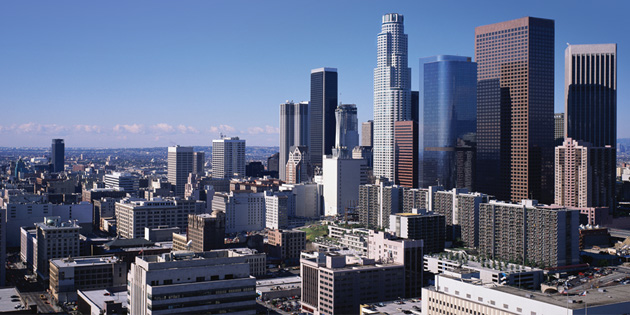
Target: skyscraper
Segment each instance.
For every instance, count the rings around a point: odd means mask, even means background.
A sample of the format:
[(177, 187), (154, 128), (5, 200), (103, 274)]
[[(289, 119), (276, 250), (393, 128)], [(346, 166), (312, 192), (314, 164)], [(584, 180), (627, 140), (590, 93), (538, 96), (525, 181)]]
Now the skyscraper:
[(374, 124), (373, 120), (368, 120), (367, 122), (363, 122), (362, 124), (361, 145), (362, 146), (372, 147), (373, 145), (373, 128)]
[(310, 112), (310, 140), (308, 144), (310, 149), (312, 163), (314, 167), (322, 167), (322, 155), (328, 155), (332, 153), (332, 149), (335, 143), (335, 109), (337, 108), (338, 90), (338, 76), (336, 68), (319, 68), (311, 70), (311, 87)]
[[(617, 111), (617, 49), (616, 44), (595, 44), (593, 45), (569, 45), (565, 51), (565, 136), (574, 140), (587, 143), (596, 148), (607, 151), (601, 159), (591, 159), (600, 164), (591, 166), (596, 170), (600, 170), (605, 167), (610, 169), (602, 172), (601, 176), (607, 176), (605, 184), (592, 183), (593, 194), (605, 197), (610, 195), (609, 189), (615, 187), (616, 175), (615, 171), (616, 165)], [(613, 199), (599, 201), (597, 206), (612, 206)]]
[(227, 137), (217, 140), (213, 140), (212, 151), (212, 178), (231, 178), (245, 175), (245, 150), (246, 144), (245, 140), (240, 140), (239, 137)]
[(374, 176), (381, 176), (393, 181), (395, 177), (394, 142), (394, 121), (412, 120), (411, 105), (411, 70), (408, 66), (407, 52), (408, 48), (407, 36), (404, 32), (403, 15), (394, 13), (383, 15), (382, 22), (382, 30), (377, 37), (378, 49), (377, 66), (374, 71)]
[(52, 172), (60, 172), (64, 171), (65, 146), (63, 139), (53, 139), (52, 141), (51, 156)]
[(477, 190), (494, 195), (499, 199), (519, 202), (523, 199), (533, 198), (548, 203), (552, 201), (553, 181), (554, 39), (554, 20), (524, 17), (515, 20), (477, 27), (475, 31), (475, 58), (478, 65), (477, 88), (477, 173), (479, 177)]
[(285, 182), (291, 184), (296, 184), (306, 182), (310, 182), (313, 175), (313, 171), (310, 162), (310, 158), (308, 152), (308, 147), (304, 146), (292, 146), (289, 154), (289, 158), (285, 166), (286, 173), (286, 177)]
[(554, 141), (556, 146), (561, 145), (564, 140), (565, 136), (564, 134), (565, 132), (564, 128), (565, 126), (565, 114), (563, 113), (555, 113), (554, 116)]
[(286, 176), (285, 169), (289, 154), (289, 151), (292, 146), (308, 146), (309, 137), (308, 120), (308, 102), (295, 103), (287, 101), (286, 103), (280, 105), (280, 156), (279, 154), (280, 159), (279, 163), (280, 167), (279, 174), (281, 180), (286, 180)]
[(357, 114), (357, 109), (355, 104), (340, 104), (335, 111), (336, 122), (335, 145), (336, 148), (345, 148), (350, 154), (354, 148), (359, 145), (358, 123)]
[(617, 63), (616, 44), (596, 44), (592, 45), (569, 45), (565, 51), (565, 90), (566, 136), (579, 141), (588, 142), (595, 147), (616, 146), (617, 128)]
[(176, 196), (184, 196), (185, 188), (189, 174), (193, 172), (193, 147), (182, 147), (178, 145), (168, 148), (168, 172), (167, 176), (169, 181), (174, 187), (174, 192)]
[(457, 172), (465, 173), (465, 170), (459, 170), (457, 160), (458, 146), (462, 141), (474, 147), (477, 125), (477, 81), (477, 64), (471, 61), (471, 57), (442, 55), (420, 59), (420, 67), (422, 68), (420, 81), (423, 86), (423, 138), (423, 187), (434, 185), (441, 185), (448, 190), (457, 187)]

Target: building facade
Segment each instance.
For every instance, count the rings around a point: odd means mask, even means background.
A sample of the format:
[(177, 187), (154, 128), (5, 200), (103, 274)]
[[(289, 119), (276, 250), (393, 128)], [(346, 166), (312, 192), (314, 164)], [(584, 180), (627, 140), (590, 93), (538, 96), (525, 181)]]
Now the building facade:
[(285, 166), (285, 182), (289, 184), (297, 184), (305, 182), (310, 182), (312, 178), (313, 174), (313, 168), (310, 162), (310, 155), (308, 151), (308, 147), (304, 146), (292, 146), (290, 151), (288, 160)]
[(409, 188), (417, 188), (419, 183), (418, 178), (418, 124), (414, 121), (396, 121), (394, 125), (395, 163), (395, 183), (398, 185)]
[(275, 258), (278, 258), (287, 264), (294, 265), (299, 264), (300, 254), (306, 247), (306, 232), (298, 230), (289, 230), (273, 229), (268, 232), (268, 244), (270, 248), (269, 255)]
[(226, 213), (214, 210), (212, 214), (205, 213), (199, 214), (189, 214), (188, 217), (187, 240), (191, 241), (190, 250), (197, 252), (203, 252), (217, 249), (221, 249), (225, 247), (224, 237), (225, 238), (226, 223), (225, 214)]
[(49, 288), (53, 297), (58, 303), (67, 302), (74, 302), (78, 300), (77, 290), (88, 290), (126, 286), (127, 272), (127, 264), (117, 258), (113, 257), (87, 257), (55, 259), (50, 259), (50, 271)]
[(374, 175), (378, 177), (384, 177), (391, 181), (395, 180), (395, 158), (394, 135), (394, 122), (412, 119), (411, 98), (411, 70), (408, 66), (408, 38), (404, 32), (403, 15), (394, 13), (383, 15), (381, 32), (377, 35), (377, 66), (374, 70), (374, 135), (373, 139), (374, 157)]
[(345, 150), (346, 154), (350, 155), (355, 146), (359, 146), (358, 120), (357, 117), (357, 108), (355, 104), (340, 104), (335, 111), (336, 124), (335, 141), (335, 148), (338, 150)]
[(478, 183), (476, 190), (493, 195), (498, 199), (519, 202), (523, 199), (534, 198), (550, 204), (553, 198), (553, 135), (554, 93), (554, 20), (524, 17), (519, 19), (482, 26), (475, 28), (475, 58), (478, 66), (477, 85), (477, 171), (484, 179)]
[(51, 158), (52, 172), (64, 172), (65, 156), (65, 146), (64, 139), (53, 139), (52, 141), (51, 154)]
[(198, 151), (200, 152), (193, 152), (193, 169), (192, 173), (193, 173), (200, 176), (204, 176), (205, 174), (205, 165), (206, 159), (205, 152), (204, 152)]
[(373, 134), (374, 122), (373, 120), (369, 120), (367, 121), (362, 123), (361, 140), (361, 146), (373, 147)]
[(345, 214), (346, 209), (356, 207), (358, 200), (359, 185), (367, 184), (367, 170), (365, 160), (361, 159), (344, 158), (333, 156), (325, 156), (323, 161), (324, 203), (325, 216), (333, 216)]
[(423, 214), (399, 213), (390, 216), (390, 226), (386, 231), (400, 238), (415, 240), (423, 240), (424, 254), (443, 252), (446, 239), (445, 216), (436, 214)]
[(221, 211), (225, 213), (226, 219), (226, 233), (230, 233), (254, 231), (258, 231), (265, 228), (266, 220), (266, 207), (264, 192), (252, 193), (254, 192), (238, 192), (232, 191), (228, 193), (215, 193), (212, 203), (212, 207), (213, 211)]

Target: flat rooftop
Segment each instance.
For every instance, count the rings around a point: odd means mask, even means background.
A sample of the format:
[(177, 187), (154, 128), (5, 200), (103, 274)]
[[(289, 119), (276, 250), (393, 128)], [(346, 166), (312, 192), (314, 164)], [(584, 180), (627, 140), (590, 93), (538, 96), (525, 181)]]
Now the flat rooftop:
[(256, 291), (266, 292), (274, 290), (278, 287), (280, 287), (280, 290), (286, 290), (293, 289), (301, 287), (301, 276), (290, 276), (292, 277), (287, 277), (271, 279), (260, 280), (256, 281)]
[(128, 302), (127, 304), (128, 296), (128, 292), (126, 291), (126, 287), (122, 287), (119, 289), (106, 289), (92, 290), (88, 291), (78, 290), (79, 296), (83, 295), (87, 300), (102, 309), (106, 301), (113, 301), (116, 303), (122, 303), (122, 308), (128, 308)]
[(106, 265), (118, 262), (118, 258), (113, 256), (109, 257), (92, 257), (80, 258), (66, 259), (68, 258), (60, 259), (52, 259), (51, 262), (55, 265), (59, 267), (76, 267), (87, 266), (102, 265)]
[(379, 306), (380, 303), (371, 303), (372, 308), (363, 308), (363, 314), (380, 314), (401, 315), (405, 314), (405, 310), (413, 313), (411, 314), (422, 314), (421, 310), (422, 304), (420, 299), (404, 299), (401, 305), (400, 301), (392, 301), (382, 302), (383, 306)]
[(24, 306), (24, 305), (21, 301), (13, 302), (11, 300), (16, 298), (12, 298), (12, 296), (18, 296), (17, 300), (18, 298), (19, 300), (19, 295), (16, 289), (17, 288), (2, 288), (4, 289), (0, 289), (0, 312), (11, 312), (16, 311), (16, 310), (15, 306), (19, 304), (20, 305)]

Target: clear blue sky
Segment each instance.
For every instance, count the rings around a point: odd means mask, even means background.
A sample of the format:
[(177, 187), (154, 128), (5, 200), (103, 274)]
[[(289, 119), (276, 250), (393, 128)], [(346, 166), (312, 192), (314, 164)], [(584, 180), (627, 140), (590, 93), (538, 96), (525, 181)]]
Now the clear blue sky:
[(376, 64), (376, 38), (383, 13), (396, 12), (405, 15), (405, 29), (409, 39), (409, 56), (413, 90), (417, 89), (418, 58), (439, 54), (474, 56), (474, 27), (527, 16), (555, 19), (556, 32), (555, 71), (555, 112), (564, 111), (564, 50), (567, 44), (618, 43), (618, 137), (630, 137), (628, 75), (630, 68), (626, 48), (630, 47), (629, 0), (589, 1), (211, 1), (4, 1), (0, 2), (0, 146), (49, 146), (52, 137), (62, 137), (68, 147), (138, 147), (180, 145), (210, 145), (220, 132), (245, 138), (248, 145), (278, 145), (278, 105), (286, 100), (309, 100), (310, 69), (326, 66), (339, 68), (340, 102), (357, 104), (360, 122), (373, 118), (373, 69)]

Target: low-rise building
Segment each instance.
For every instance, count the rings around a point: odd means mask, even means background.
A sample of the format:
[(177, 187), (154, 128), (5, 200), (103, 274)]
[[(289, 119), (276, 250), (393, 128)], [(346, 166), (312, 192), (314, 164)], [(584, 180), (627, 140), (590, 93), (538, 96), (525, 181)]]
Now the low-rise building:
[(418, 213), (399, 213), (390, 216), (390, 225), (387, 231), (392, 234), (405, 239), (423, 240), (424, 250), (425, 254), (432, 253), (443, 252), (446, 238), (446, 221), (444, 215), (429, 213), (420, 214)]
[(59, 302), (77, 301), (77, 290), (87, 290), (125, 286), (127, 277), (127, 267), (125, 263), (115, 257), (80, 257), (76, 258), (50, 259), (50, 269), (49, 288), (53, 297)]
[(278, 258), (287, 264), (291, 265), (295, 265), (299, 263), (300, 253), (306, 248), (306, 232), (298, 230), (270, 230), (267, 235), (268, 237), (269, 255), (275, 258)]

